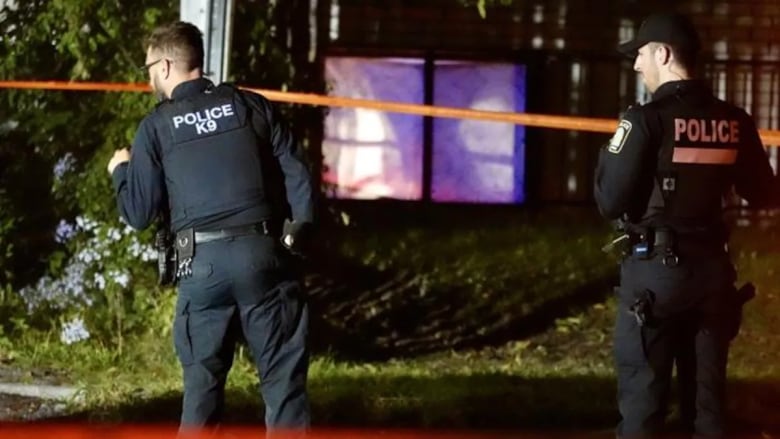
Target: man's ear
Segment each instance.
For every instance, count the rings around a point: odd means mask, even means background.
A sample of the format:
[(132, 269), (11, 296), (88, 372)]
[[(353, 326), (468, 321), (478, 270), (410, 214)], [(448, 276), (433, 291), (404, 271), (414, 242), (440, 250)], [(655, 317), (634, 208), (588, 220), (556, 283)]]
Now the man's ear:
[(660, 44), (656, 50), (655, 55), (656, 59), (660, 65), (665, 65), (671, 62), (672, 56), (671, 48), (668, 45)]
[(165, 79), (167, 79), (171, 76), (172, 62), (167, 58), (163, 60), (164, 65), (163, 68), (163, 75)]

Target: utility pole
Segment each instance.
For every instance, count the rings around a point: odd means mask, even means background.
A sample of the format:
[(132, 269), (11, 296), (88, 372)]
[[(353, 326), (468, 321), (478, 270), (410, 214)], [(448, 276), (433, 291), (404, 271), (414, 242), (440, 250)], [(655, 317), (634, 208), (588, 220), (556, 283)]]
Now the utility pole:
[(203, 34), (204, 46), (204, 74), (216, 84), (226, 81), (229, 74), (230, 45), (232, 32), (232, 21), (234, 5), (234, 0), (180, 0), (180, 20), (192, 23), (200, 29)]

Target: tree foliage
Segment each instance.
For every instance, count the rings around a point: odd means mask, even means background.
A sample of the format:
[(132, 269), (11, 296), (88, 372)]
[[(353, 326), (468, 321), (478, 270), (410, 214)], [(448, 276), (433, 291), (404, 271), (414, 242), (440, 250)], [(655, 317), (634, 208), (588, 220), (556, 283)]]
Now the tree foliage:
[[(56, 327), (81, 314), (95, 331), (112, 339), (127, 330), (132, 308), (153, 308), (153, 301), (141, 294), (130, 294), (130, 288), (149, 281), (148, 265), (127, 254), (127, 246), (146, 237), (128, 233), (118, 219), (105, 164), (112, 150), (129, 144), (138, 121), (154, 102), (149, 95), (128, 93), (72, 92), (9, 90), (0, 95), (1, 128), (0, 135), (1, 181), (5, 192), (0, 195), (5, 207), (0, 213), (0, 249), (4, 257), (1, 283), (9, 290), (19, 291), (28, 323), (46, 328)], [(144, 59), (141, 43), (154, 24), (177, 17), (176, 2), (171, 0), (141, 0), (132, 3), (91, 0), (32, 0), (4, 6), (0, 15), (0, 78), (20, 80), (78, 80), (128, 82), (144, 81), (143, 73), (136, 68)]]
[(482, 18), (486, 18), (488, 8), (496, 6), (506, 6), (510, 5), (514, 3), (519, 0), (457, 0), (462, 4), (469, 7), (475, 7)]
[[(63, 342), (73, 342), (90, 334), (93, 339), (120, 346), (124, 336), (142, 331), (159, 331), (166, 328), (172, 311), (171, 290), (162, 290), (155, 284), (151, 230), (138, 234), (120, 221), (105, 165), (115, 149), (130, 145), (139, 121), (155, 105), (151, 94), (133, 93), (8, 90), (0, 94), (0, 292), (0, 337), (9, 331), (34, 327), (46, 330), (62, 330)], [(94, 0), (28, 0), (0, 9), (0, 78), (6, 80), (81, 80), (115, 82), (146, 82), (145, 72), (137, 68), (144, 60), (143, 38), (156, 26), (179, 18), (179, 0), (140, 0), (129, 2)], [(313, 64), (295, 66), (285, 32), (296, 25), (288, 19), (300, 12), (275, 6), (268, 1), (237, 2), (233, 76), (239, 84), (276, 88), (293, 85)]]

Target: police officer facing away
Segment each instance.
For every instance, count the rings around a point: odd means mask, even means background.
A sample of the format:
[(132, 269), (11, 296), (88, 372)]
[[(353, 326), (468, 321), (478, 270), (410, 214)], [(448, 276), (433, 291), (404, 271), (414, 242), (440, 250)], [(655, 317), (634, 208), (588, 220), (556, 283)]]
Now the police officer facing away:
[(157, 28), (147, 40), (146, 64), (152, 89), (162, 100), (155, 110), (141, 121), (130, 151), (119, 149), (108, 164), (122, 217), (137, 230), (147, 228), (158, 215), (169, 215), (178, 255), (178, 295), (173, 333), (176, 350), (183, 369), (184, 390), (181, 429), (218, 423), (223, 414), (225, 381), (232, 364), (237, 333), (243, 332), (261, 377), (261, 391), (266, 407), (265, 421), (270, 430), (305, 429), (310, 424), (306, 384), (308, 364), (307, 342), (308, 316), (298, 280), (291, 273), (288, 252), (280, 242), (279, 225), (288, 213), (275, 202), (274, 193), (286, 194), (287, 207), (293, 219), (280, 241), (293, 248), (300, 233), (313, 219), (312, 189), (308, 172), (293, 137), (264, 97), (225, 85), (216, 86), (202, 76), (204, 53), (202, 35), (193, 24), (178, 22)]
[(728, 237), (721, 215), (722, 199), (732, 188), (752, 206), (766, 206), (773, 200), (773, 174), (753, 121), (743, 110), (715, 98), (703, 82), (693, 79), (694, 65), (701, 44), (693, 25), (684, 16), (660, 14), (646, 18), (634, 39), (618, 46), (620, 51), (635, 58), (634, 68), (652, 95), (651, 102), (628, 109), (608, 145), (601, 151), (595, 177), (594, 195), (601, 214), (610, 220), (624, 219), (628, 243), (626, 256), (622, 262), (618, 312), (614, 337), (614, 350), (618, 379), (618, 404), (622, 419), (616, 430), (619, 437), (647, 437), (658, 433), (663, 426), (674, 361), (686, 358), (690, 370), (682, 374), (684, 388), (688, 388), (691, 413), (683, 412), (686, 427), (699, 437), (722, 437), (724, 429), (724, 396), (728, 347), (734, 328), (724, 323), (732, 320), (735, 273), (725, 247)]

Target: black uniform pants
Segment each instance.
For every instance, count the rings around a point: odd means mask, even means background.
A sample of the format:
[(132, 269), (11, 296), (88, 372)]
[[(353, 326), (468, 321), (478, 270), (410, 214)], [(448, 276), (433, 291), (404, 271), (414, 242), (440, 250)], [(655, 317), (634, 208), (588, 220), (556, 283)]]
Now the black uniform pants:
[(181, 429), (217, 424), (223, 415), (225, 382), (233, 361), (235, 343), (242, 333), (253, 356), (260, 378), (260, 391), (265, 404), (265, 422), (269, 429), (306, 429), (310, 421), (306, 386), (308, 363), (306, 340), (308, 329), (308, 312), (298, 281), (291, 276), (282, 250), (275, 239), (260, 234), (197, 244), (192, 266), (192, 276), (179, 281), (174, 330), (174, 344), (183, 369), (184, 392), (181, 422)]
[[(663, 431), (670, 391), (673, 367), (676, 362), (681, 397), (680, 408), (683, 426), (697, 437), (722, 437), (724, 431), (726, 368), (731, 329), (728, 325), (734, 310), (729, 308), (727, 295), (733, 291), (734, 271), (726, 253), (721, 249), (703, 249), (690, 248), (681, 252), (679, 264), (674, 267), (664, 265), (662, 256), (652, 256), (648, 260), (629, 255), (621, 266), (621, 283), (614, 338), (614, 351), (618, 381), (618, 405), (622, 419), (617, 429), (618, 438), (655, 437)], [(651, 317), (642, 325), (630, 311), (631, 306), (644, 297), (651, 297)]]

